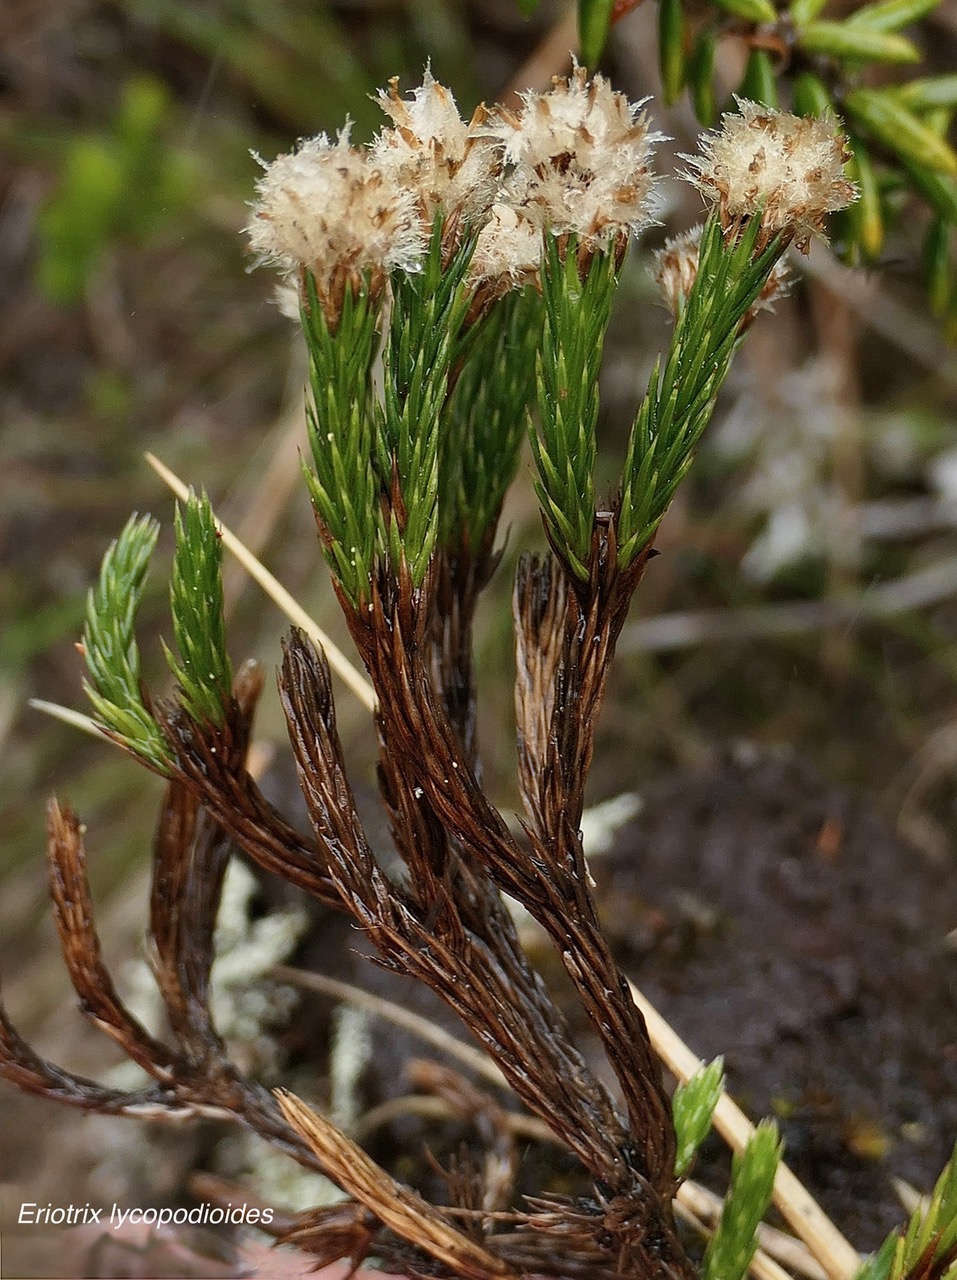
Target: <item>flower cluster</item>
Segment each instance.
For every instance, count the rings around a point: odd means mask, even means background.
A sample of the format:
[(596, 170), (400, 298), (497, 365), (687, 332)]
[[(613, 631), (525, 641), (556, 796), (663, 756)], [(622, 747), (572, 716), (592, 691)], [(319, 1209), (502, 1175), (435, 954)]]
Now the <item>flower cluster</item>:
[(699, 156), (686, 156), (693, 170), (689, 176), (708, 201), (716, 205), (724, 227), (733, 235), (748, 220), (759, 216), (762, 226), (762, 244), (781, 233), (805, 253), (812, 235), (823, 235), (827, 215), (846, 207), (857, 198), (857, 189), (844, 175), (844, 165), (850, 157), (846, 141), (831, 119), (797, 116), (738, 99), (739, 114), (730, 112), (723, 117), (722, 128), (704, 137)]
[(470, 280), (485, 300), (537, 278), (545, 234), (574, 238), (588, 251), (613, 246), (618, 249), (649, 221), (652, 184), (650, 161), (655, 140), (644, 113), (598, 75), (591, 82), (577, 65), (570, 79), (556, 78), (548, 94), (527, 93), (518, 112), (480, 107), (468, 123), (461, 118), (451, 92), (427, 73), (409, 98), (401, 98), (396, 78), (376, 98), (391, 122), (366, 149), (351, 147), (346, 129), (333, 144), (321, 135), (264, 167), (249, 233), (251, 247), (261, 259), (276, 264), (302, 288), (308, 271), (315, 279), (319, 299), (331, 321), (338, 315), (345, 288), (355, 289), (364, 276), (375, 288), (395, 269), (415, 271), (421, 262), (435, 217), (441, 212), (449, 250), (467, 233), (477, 236)]
[(388, 91), (380, 91), (375, 100), (395, 126), (382, 131), (370, 149), (370, 159), (397, 191), (412, 191), (415, 196), (420, 217), (430, 227), (439, 209), (471, 226), (484, 220), (493, 201), (501, 168), (498, 155), (484, 128), (488, 112), (480, 105), (467, 125), (460, 117), (452, 93), (435, 80), (427, 68), (421, 86), (413, 92), (411, 101), (400, 97), (397, 76), (390, 80)]
[[(346, 289), (357, 290), (362, 280), (379, 290), (393, 270), (419, 270), (435, 218), (440, 215), (448, 254), (469, 234), (477, 239), (470, 275), (478, 310), (507, 290), (538, 280), (545, 234), (557, 236), (562, 255), (573, 241), (582, 262), (599, 250), (622, 254), (628, 239), (650, 223), (653, 195), (652, 154), (658, 140), (640, 103), (631, 103), (598, 74), (590, 80), (577, 64), (569, 78), (556, 77), (549, 93), (525, 93), (519, 110), (479, 107), (468, 123), (461, 118), (452, 94), (426, 70), (422, 84), (404, 99), (394, 78), (376, 99), (391, 122), (366, 149), (351, 146), (347, 127), (332, 143), (323, 134), (265, 166), (249, 231), (251, 248), (263, 259), (277, 263), (301, 291), (309, 272), (328, 318), (334, 324)], [(741, 101), (739, 114), (725, 115), (721, 129), (705, 137), (699, 157), (688, 157), (692, 181), (717, 208), (727, 234), (733, 237), (754, 216), (762, 220), (761, 247), (779, 233), (805, 251), (811, 234), (822, 234), (826, 215), (847, 205), (857, 193), (842, 171), (848, 156), (845, 140), (829, 120), (797, 117)], [(659, 259), (659, 275), (672, 311), (689, 288), (697, 266), (696, 240), (671, 241)], [(781, 293), (784, 276), (776, 269), (758, 305), (766, 305)]]
[(509, 174), (505, 186), (506, 200), (534, 224), (559, 235), (571, 234), (604, 247), (648, 225), (653, 181), (650, 165), (654, 145), (661, 136), (651, 132), (642, 103), (632, 104), (599, 74), (589, 82), (585, 68), (576, 65), (570, 79), (555, 78), (549, 94), (525, 94), (522, 109), (517, 115), (500, 108), (490, 125), (490, 131), (500, 144)]
[(305, 141), (296, 152), (281, 155), (268, 165), (256, 188), (259, 196), (248, 232), (251, 249), (264, 261), (270, 261), (303, 286), (306, 271), (314, 277), (318, 298), (331, 321), (340, 313), (345, 288), (357, 290), (364, 276), (378, 290), (393, 269), (415, 270), (427, 244), (427, 234), (417, 213), (413, 190), (388, 181), (382, 171), (369, 163), (368, 154), (350, 146), (348, 127), (333, 144), (324, 134)]

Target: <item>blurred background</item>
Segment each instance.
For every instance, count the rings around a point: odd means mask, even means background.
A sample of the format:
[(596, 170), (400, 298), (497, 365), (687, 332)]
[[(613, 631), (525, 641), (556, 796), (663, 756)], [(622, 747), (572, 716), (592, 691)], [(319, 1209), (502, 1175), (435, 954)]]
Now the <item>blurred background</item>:
[[(934, 320), (920, 276), (926, 210), (903, 200), (875, 269), (852, 272), (822, 245), (796, 265), (792, 296), (758, 321), (737, 362), (692, 475), (668, 516), (625, 633), (596, 752), (592, 802), (631, 793), (599, 871), (620, 953), (702, 1054), (728, 1052), (732, 1083), (756, 1110), (777, 1110), (796, 1161), (870, 1248), (896, 1217), (893, 1177), (925, 1186), (944, 1159), (957, 1125), (957, 892), (954, 887), (957, 786), (957, 356), (947, 324)], [(396, 73), (410, 89), (428, 60), (465, 113), (567, 71), (575, 20), (552, 0), (525, 18), (514, 0), (8, 0), (0, 8), (0, 941), (4, 997), (22, 1032), (53, 1058), (89, 1072), (116, 1064), (71, 1008), (43, 888), (44, 802), (54, 791), (83, 815), (108, 958), (119, 971), (139, 954), (157, 781), (119, 754), (28, 707), (30, 697), (83, 708), (78, 640), (86, 593), (106, 547), (132, 509), (157, 515), (165, 531), (140, 622), (147, 681), (161, 681), (172, 499), (142, 458), (149, 448), (189, 483), (206, 486), (220, 515), (344, 645), (299, 472), (304, 354), (295, 330), (274, 305), (271, 273), (251, 270), (242, 235), (258, 164), (304, 136), (354, 121), (354, 139), (365, 142), (383, 122), (370, 94)], [(699, 197), (671, 175), (700, 129), (689, 106), (650, 106), (662, 133), (660, 219), (627, 263), (607, 354), (598, 473), (613, 485), (634, 410), (669, 324), (648, 272), (651, 250), (699, 218)], [(509, 586), (518, 550), (543, 544), (526, 464), (505, 511), (506, 556), (479, 616), (481, 735), (489, 790), (506, 809), (516, 808)], [(63, 1159), (56, 1126), (77, 1123), (0, 1087), (0, 1130), (23, 1139), (0, 1155), (0, 1180), (31, 1180)], [(655, 11), (646, 2), (615, 26), (601, 66), (630, 97), (660, 96)], [(275, 664), (285, 620), (231, 562), (226, 579), (233, 656)], [(929, 73), (957, 66), (957, 1), (946, 0), (916, 33)], [(374, 736), (367, 715), (342, 691), (339, 724), (358, 785), (374, 782)], [(271, 680), (258, 726), (277, 792), (292, 792)], [(747, 51), (729, 38), (720, 45), (717, 78), (727, 92), (739, 82)], [(785, 1004), (794, 1014), (784, 1027), (768, 1012)], [(780, 958), (789, 937), (800, 959)]]

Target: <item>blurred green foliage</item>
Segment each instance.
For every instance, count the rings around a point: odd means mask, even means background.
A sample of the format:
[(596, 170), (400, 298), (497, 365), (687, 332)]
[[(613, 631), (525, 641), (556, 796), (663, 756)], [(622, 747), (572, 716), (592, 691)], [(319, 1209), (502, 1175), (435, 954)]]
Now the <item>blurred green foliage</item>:
[(53, 301), (66, 304), (79, 300), (109, 245), (119, 238), (141, 245), (188, 204), (193, 194), (195, 179), (186, 154), (170, 146), (164, 135), (173, 107), (168, 89), (154, 77), (140, 76), (127, 82), (112, 127), (103, 134), (77, 134), (67, 142), (61, 177), (39, 220), (38, 286)]

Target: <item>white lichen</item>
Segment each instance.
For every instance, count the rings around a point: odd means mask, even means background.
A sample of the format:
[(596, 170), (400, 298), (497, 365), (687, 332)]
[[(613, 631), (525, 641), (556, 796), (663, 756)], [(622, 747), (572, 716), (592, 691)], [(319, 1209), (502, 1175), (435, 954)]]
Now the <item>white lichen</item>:
[[(306, 1212), (339, 1203), (347, 1198), (343, 1191), (322, 1174), (304, 1167), (254, 1133), (236, 1129), (222, 1139), (217, 1150), (217, 1164), (228, 1177), (239, 1178), (262, 1200), (293, 1213)], [(309, 1097), (309, 1082), (303, 1079), (300, 1090)]]
[[(262, 1078), (274, 1077), (281, 1066), (279, 1047), (271, 1032), (287, 1023), (299, 997), (295, 988), (268, 977), (272, 968), (288, 959), (307, 926), (309, 920), (303, 909), (289, 908), (252, 919), (249, 907), (258, 888), (252, 870), (233, 858), (225, 874), (215, 935), (215, 959), (210, 977), (209, 1002), (215, 1028), (224, 1039), (230, 1056), (244, 1071)], [(124, 1003), (153, 1035), (162, 1038), (165, 1033), (164, 1004), (150, 965), (146, 958), (129, 962), (124, 971)], [(137, 1088), (145, 1081), (140, 1066), (127, 1060), (109, 1073), (109, 1083), (118, 1088)]]
[(269, 978), (270, 971), (289, 957), (308, 924), (305, 911), (293, 908), (250, 919), (250, 903), (257, 890), (257, 879), (245, 865), (233, 859), (226, 874), (215, 934), (215, 958), (210, 979), (211, 994), (210, 1003), (215, 1025), (227, 1043), (232, 1056), (246, 1070), (262, 1076), (274, 1074), (279, 1065), (276, 1042), (270, 1032), (287, 1021), (299, 997), (293, 988)]
[(763, 243), (782, 232), (806, 253), (812, 235), (823, 236), (826, 216), (846, 207), (857, 198), (857, 189), (844, 175), (844, 166), (850, 156), (845, 138), (831, 117), (802, 117), (778, 111), (738, 98), (739, 112), (723, 115), (721, 128), (703, 136), (700, 155), (683, 157), (692, 165), (688, 176), (709, 202), (717, 207), (724, 227), (733, 233), (752, 218), (761, 218)]
[(329, 1063), (329, 1118), (347, 1133), (352, 1130), (362, 1114), (360, 1087), (362, 1078), (370, 1064), (372, 1052), (371, 1019), (367, 1012), (342, 1004), (335, 1010)]

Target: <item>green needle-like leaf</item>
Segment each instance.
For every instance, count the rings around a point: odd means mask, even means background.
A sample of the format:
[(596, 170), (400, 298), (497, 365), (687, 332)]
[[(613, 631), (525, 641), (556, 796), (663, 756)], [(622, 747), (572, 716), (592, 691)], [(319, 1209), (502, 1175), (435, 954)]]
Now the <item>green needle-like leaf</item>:
[(938, 6), (941, 0), (877, 0), (876, 3), (866, 5), (852, 14), (847, 20), (847, 25), (876, 32), (894, 32), (919, 21)]
[(774, 109), (778, 106), (777, 82), (772, 60), (767, 51), (760, 49), (753, 49), (749, 55), (744, 76), (738, 90), (738, 96), (747, 100), (757, 102)]
[(867, 149), (859, 139), (848, 138), (852, 155), (848, 167), (848, 176), (856, 183), (860, 198), (846, 210), (847, 222), (854, 238), (867, 261), (874, 262), (878, 259), (884, 243), (884, 220), (879, 188), (873, 166)]
[(684, 87), (686, 74), (685, 37), (682, 0), (659, 0), (658, 28), (659, 64), (665, 104), (670, 105), (676, 102)]
[(683, 1178), (688, 1171), (700, 1146), (710, 1131), (714, 1110), (724, 1086), (723, 1059), (719, 1057), (698, 1072), (685, 1083), (677, 1085), (672, 1100), (672, 1110), (677, 1142), (675, 1173), (678, 1178)]
[(755, 23), (775, 23), (778, 17), (777, 12), (770, 0), (717, 0), (719, 7), (736, 17)]
[(795, 27), (801, 27), (817, 19), (827, 6), (828, 0), (794, 0), (789, 9), (792, 22)]
[(706, 29), (698, 37), (688, 65), (687, 75), (691, 96), (698, 119), (707, 128), (712, 128), (717, 118), (717, 109), (714, 82), (715, 59), (717, 40), (713, 31)]
[[(957, 1143), (951, 1157), (941, 1174), (926, 1205), (920, 1207), (912, 1214), (905, 1233), (896, 1246), (890, 1280), (897, 1280), (910, 1273), (923, 1258), (932, 1264), (949, 1257), (950, 1264), (945, 1274), (951, 1277), (957, 1258), (953, 1255), (957, 1245)], [(932, 1267), (927, 1266), (926, 1274), (936, 1274)]]
[(182, 705), (192, 719), (201, 724), (223, 724), (232, 690), (232, 669), (226, 646), (221, 569), (222, 563), (221, 540), (207, 495), (198, 498), (191, 490), (184, 507), (177, 505), (175, 517), (176, 546), (170, 588), (171, 611), (177, 655), (164, 646), (170, 668), (177, 681)]
[(857, 1273), (854, 1280), (890, 1280), (898, 1237), (897, 1233), (893, 1232), (886, 1239), (878, 1252), (867, 1259)]
[(482, 323), (465, 361), (441, 426), (439, 446), (439, 500), (440, 534), (443, 544), (457, 550), (463, 544), (474, 550), (479, 547), (496, 521), (506, 490), (515, 476), (525, 432), (528, 409), (535, 396), (537, 355), (541, 344), (544, 313), (541, 297), (533, 288), (510, 293), (496, 303)]
[(957, 108), (957, 72), (945, 75), (916, 80), (895, 89), (896, 96), (903, 105), (914, 112), (932, 111), (942, 109)]
[(592, 68), (597, 66), (608, 37), (614, 4), (612, 0), (578, 0), (578, 20), (580, 47), (580, 58), (583, 65)]
[(797, 44), (805, 52), (844, 60), (869, 61), (896, 64), (917, 63), (920, 59), (919, 50), (912, 42), (899, 35), (872, 30), (864, 27), (853, 27), (848, 23), (819, 20), (807, 23), (797, 29)]
[(358, 608), (368, 598), (378, 538), (378, 481), (373, 464), (374, 436), (372, 401), (372, 367), (377, 347), (377, 311), (364, 287), (356, 297), (347, 289), (335, 332), (331, 331), (317, 299), (314, 281), (307, 277), (308, 303), (300, 315), (309, 354), (311, 401), (307, 406), (307, 422), (313, 469), (304, 469), (322, 537), (323, 551), (332, 572), (348, 599)]
[(159, 532), (159, 524), (150, 517), (133, 515), (104, 556), (97, 585), (89, 591), (82, 647), (90, 679), (83, 682), (98, 722), (128, 749), (160, 772), (166, 772), (172, 756), (159, 728), (146, 705), (141, 687), (140, 658), (135, 636), (135, 619), (142, 597), (146, 575)]
[(783, 248), (774, 240), (757, 257), (754, 252), (761, 219), (753, 219), (739, 241), (726, 245), (718, 220), (712, 216), (701, 235), (696, 281), (678, 318), (664, 370), (656, 366), (630, 436), (617, 507), (618, 561), (626, 569), (649, 543), (691, 461), (693, 451), (710, 418), (715, 399), (728, 372), (744, 318), (761, 291)]
[(922, 266), (930, 302), (935, 314), (943, 316), (947, 313), (955, 295), (957, 275), (951, 243), (952, 236), (951, 229), (945, 221), (938, 217), (931, 223), (925, 238), (922, 255)]
[(744, 1151), (733, 1157), (731, 1183), (716, 1232), (709, 1242), (705, 1255), (702, 1270), (705, 1280), (743, 1280), (757, 1248), (757, 1228), (768, 1208), (782, 1149), (776, 1125), (766, 1121), (759, 1125)]
[[(471, 296), (464, 282), (474, 249), (474, 240), (465, 240), (448, 264), (443, 264), (443, 222), (440, 214), (434, 225), (428, 254), (419, 275), (397, 272), (393, 278), (393, 306), (386, 349), (384, 401), (376, 413), (376, 460), (379, 482), (392, 505), (386, 538), (393, 562), (404, 556), (415, 585), (423, 581), (439, 531), (439, 431), (445, 416), (450, 372), (462, 352), (461, 333)], [(394, 503), (393, 487), (397, 481), (399, 504)]]
[(892, 94), (881, 90), (856, 89), (846, 95), (845, 104), (848, 115), (862, 130), (900, 157), (906, 164), (950, 176), (957, 176), (957, 155), (946, 141), (929, 128)]
[(905, 160), (904, 165), (912, 185), (928, 202), (944, 220), (957, 227), (957, 179), (925, 169), (917, 165), (909, 164)]
[(794, 87), (794, 108), (797, 113), (804, 116), (836, 115), (833, 99), (823, 82), (816, 76), (808, 72), (802, 72), (796, 79)]

